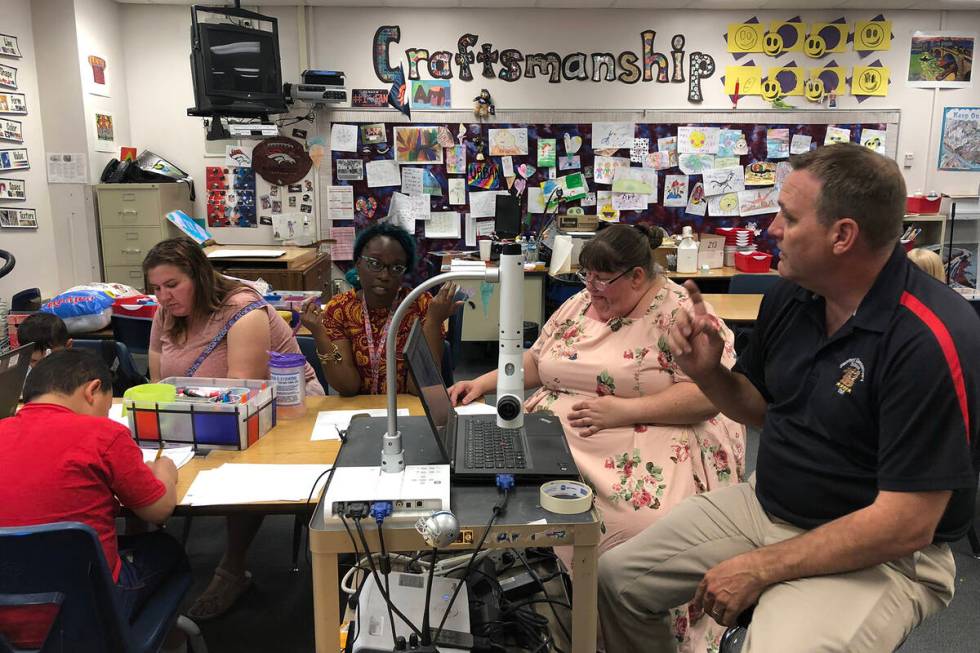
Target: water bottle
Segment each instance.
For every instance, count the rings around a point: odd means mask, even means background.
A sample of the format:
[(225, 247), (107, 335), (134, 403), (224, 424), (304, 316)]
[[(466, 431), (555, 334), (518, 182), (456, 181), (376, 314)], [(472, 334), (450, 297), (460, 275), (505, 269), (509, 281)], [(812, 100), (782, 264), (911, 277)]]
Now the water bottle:
[(677, 273), (696, 273), (698, 268), (698, 253), (699, 249), (698, 244), (693, 238), (693, 233), (690, 226), (684, 226), (682, 232), (682, 239), (677, 248)]
[(296, 418), (304, 416), (306, 412), (305, 400), (306, 392), (305, 357), (298, 353), (288, 353), (270, 352), (269, 365), (270, 380), (275, 381), (277, 396), (276, 400), (277, 410), (277, 417), (285, 419)]

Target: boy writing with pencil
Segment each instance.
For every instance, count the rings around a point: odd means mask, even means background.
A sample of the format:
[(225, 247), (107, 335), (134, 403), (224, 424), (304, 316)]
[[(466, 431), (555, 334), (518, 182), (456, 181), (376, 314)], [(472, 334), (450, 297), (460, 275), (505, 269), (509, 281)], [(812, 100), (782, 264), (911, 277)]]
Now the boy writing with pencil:
[[(162, 531), (117, 537), (114, 521), (121, 503), (146, 522), (161, 524), (171, 515), (176, 503), (177, 470), (172, 460), (163, 456), (148, 465), (126, 427), (107, 418), (112, 401), (111, 372), (102, 360), (90, 352), (65, 349), (48, 355), (35, 366), (28, 378), (23, 393), (25, 405), (15, 416), (0, 420), (0, 470), (4, 470), (4, 482), (0, 484), (0, 527), (21, 526), (70, 521), (86, 523), (96, 531), (118, 591), (119, 602), (132, 622), (142, 606), (168, 576), (188, 568), (186, 555), (178, 542)], [(7, 620), (0, 612), (0, 631), (13, 641), (42, 637), (47, 625), (34, 623), (29, 619)]]

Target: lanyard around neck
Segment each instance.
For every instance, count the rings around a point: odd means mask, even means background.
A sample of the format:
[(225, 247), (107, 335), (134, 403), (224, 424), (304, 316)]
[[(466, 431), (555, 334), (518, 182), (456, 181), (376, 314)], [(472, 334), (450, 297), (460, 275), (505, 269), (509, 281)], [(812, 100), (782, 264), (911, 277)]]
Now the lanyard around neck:
[(365, 333), (367, 341), (369, 358), (371, 366), (372, 381), (371, 386), (371, 394), (380, 394), (380, 362), (385, 350), (387, 336), (393, 315), (399, 303), (398, 291), (396, 293), (377, 343), (375, 343), (371, 321), (365, 294), (362, 290), (362, 309)]

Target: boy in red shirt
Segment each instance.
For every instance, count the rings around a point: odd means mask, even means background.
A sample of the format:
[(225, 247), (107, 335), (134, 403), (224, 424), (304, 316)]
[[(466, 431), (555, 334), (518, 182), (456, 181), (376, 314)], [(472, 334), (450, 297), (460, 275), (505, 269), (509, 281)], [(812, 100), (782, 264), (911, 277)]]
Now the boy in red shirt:
[[(189, 568), (186, 556), (179, 543), (163, 531), (116, 537), (115, 520), (121, 503), (146, 522), (161, 524), (171, 515), (176, 503), (177, 470), (173, 462), (165, 457), (147, 465), (127, 428), (107, 418), (112, 401), (112, 378), (106, 363), (90, 352), (64, 349), (43, 358), (30, 373), (24, 388), (25, 406), (14, 416), (0, 420), (0, 469), (5, 480), (0, 485), (0, 526), (7, 527), (70, 521), (86, 523), (96, 531), (118, 591), (121, 606), (132, 622), (143, 604), (170, 574)], [(12, 627), (27, 628), (33, 624), (12, 622), (0, 615), (0, 631), (17, 639)]]

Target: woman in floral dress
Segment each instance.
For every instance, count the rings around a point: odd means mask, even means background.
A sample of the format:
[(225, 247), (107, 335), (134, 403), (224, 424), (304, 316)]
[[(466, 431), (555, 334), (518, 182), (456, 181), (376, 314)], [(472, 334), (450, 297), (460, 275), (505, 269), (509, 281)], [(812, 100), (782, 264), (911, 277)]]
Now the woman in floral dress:
[[(673, 361), (665, 340), (679, 306), (691, 307), (686, 289), (656, 272), (652, 252), (660, 243), (660, 231), (642, 226), (610, 225), (584, 246), (579, 260), (585, 289), (567, 300), (549, 319), (537, 341), (525, 355), (525, 386), (539, 388), (526, 402), (527, 411), (550, 410), (561, 419), (570, 447), (583, 478), (593, 487), (603, 524), (600, 554), (642, 531), (686, 497), (740, 481), (744, 472), (745, 427), (723, 417)], [(693, 609), (682, 605), (670, 614), (679, 652), (716, 651), (723, 628)], [(466, 404), (495, 389), (496, 370), (473, 380), (458, 383), (449, 391), (454, 402)], [(725, 364), (734, 364), (733, 336), (725, 327)]]

